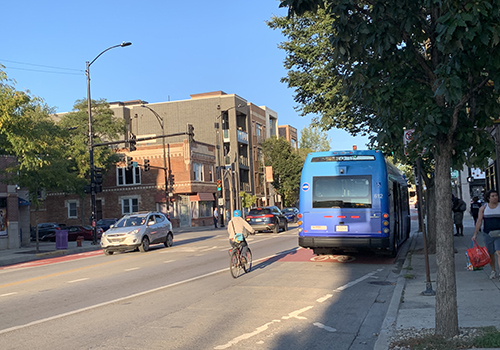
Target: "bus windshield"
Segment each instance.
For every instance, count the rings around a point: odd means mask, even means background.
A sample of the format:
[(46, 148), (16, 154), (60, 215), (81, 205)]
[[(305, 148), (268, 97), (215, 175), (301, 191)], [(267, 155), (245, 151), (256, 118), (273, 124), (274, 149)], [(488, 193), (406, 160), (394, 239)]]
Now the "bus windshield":
[(372, 208), (371, 193), (371, 175), (361, 175), (359, 176), (327, 176), (313, 177), (313, 208)]

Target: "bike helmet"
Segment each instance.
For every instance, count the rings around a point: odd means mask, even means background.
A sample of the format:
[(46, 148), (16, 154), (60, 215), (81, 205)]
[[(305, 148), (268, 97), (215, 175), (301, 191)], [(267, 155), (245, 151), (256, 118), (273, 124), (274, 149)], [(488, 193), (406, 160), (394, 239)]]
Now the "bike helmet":
[(242, 215), (241, 211), (239, 210), (234, 210), (233, 215), (233, 217), (241, 217)]

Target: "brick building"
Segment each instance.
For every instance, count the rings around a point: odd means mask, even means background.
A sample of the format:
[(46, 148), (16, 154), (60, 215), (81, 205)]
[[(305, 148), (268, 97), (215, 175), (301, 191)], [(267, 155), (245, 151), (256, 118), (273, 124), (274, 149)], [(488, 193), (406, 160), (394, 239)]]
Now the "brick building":
[[(163, 171), (163, 149), (162, 145), (139, 143), (135, 151), (117, 150), (118, 153), (131, 157), (137, 165), (128, 170), (123, 162), (119, 163), (103, 175), (103, 191), (96, 194), (96, 218), (118, 218), (127, 213), (142, 211), (156, 211), (167, 212), (167, 197), (168, 199), (168, 212), (174, 227), (185, 226), (204, 226), (213, 225), (212, 212), (215, 202), (214, 194), (217, 186), (214, 178), (215, 160), (215, 146), (199, 142), (190, 143), (185, 138), (182, 142), (165, 144), (168, 167), (173, 175), (165, 191), (165, 177)], [(90, 194), (82, 198), (76, 195), (67, 195), (59, 193), (48, 193), (38, 216), (38, 222), (55, 222), (70, 225), (89, 224), (91, 213)], [(144, 172), (144, 159), (148, 159), (151, 169)]]

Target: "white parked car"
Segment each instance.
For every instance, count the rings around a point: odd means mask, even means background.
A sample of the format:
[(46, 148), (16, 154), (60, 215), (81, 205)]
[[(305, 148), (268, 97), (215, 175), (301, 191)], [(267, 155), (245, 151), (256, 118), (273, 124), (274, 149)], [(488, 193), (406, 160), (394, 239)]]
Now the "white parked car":
[(173, 245), (173, 235), (171, 223), (164, 214), (157, 212), (149, 212), (147, 213), (136, 213), (125, 215), (108, 229), (101, 237), (101, 247), (106, 255), (110, 255), (116, 252), (122, 252), (138, 249), (142, 252), (148, 251), (150, 244), (164, 243), (167, 248)]

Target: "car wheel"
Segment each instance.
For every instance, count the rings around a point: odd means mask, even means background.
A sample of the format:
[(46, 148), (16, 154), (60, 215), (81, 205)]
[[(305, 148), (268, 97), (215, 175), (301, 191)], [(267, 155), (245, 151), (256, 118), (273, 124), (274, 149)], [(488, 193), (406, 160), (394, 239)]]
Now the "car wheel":
[(149, 249), (149, 240), (147, 236), (144, 236), (142, 240), (141, 245), (138, 247), (141, 252), (147, 252)]
[(168, 233), (166, 239), (164, 243), (165, 247), (171, 247), (173, 244), (173, 235), (170, 233)]
[(287, 231), (288, 229), (288, 223), (289, 222), (285, 221), (285, 225), (284, 226), (283, 231)]
[(104, 254), (107, 255), (113, 255), (114, 252), (110, 251), (106, 249), (104, 249)]
[(275, 226), (273, 230), (273, 233), (277, 234), (278, 232), (279, 234), (279, 220), (276, 224), (275, 222)]

